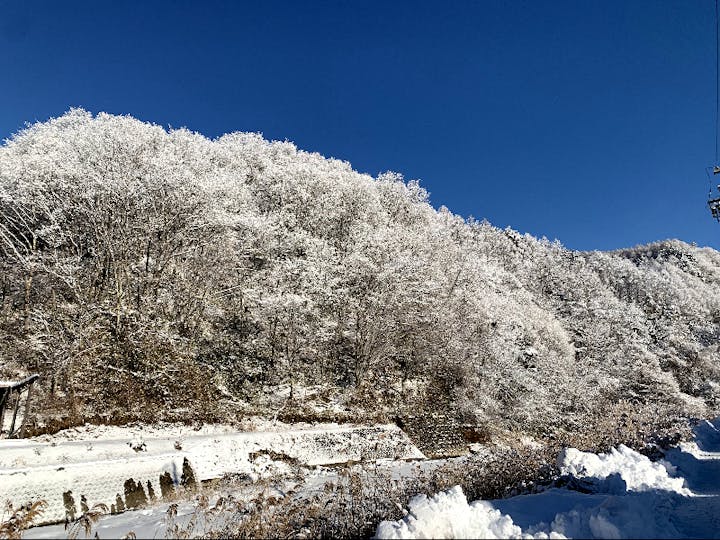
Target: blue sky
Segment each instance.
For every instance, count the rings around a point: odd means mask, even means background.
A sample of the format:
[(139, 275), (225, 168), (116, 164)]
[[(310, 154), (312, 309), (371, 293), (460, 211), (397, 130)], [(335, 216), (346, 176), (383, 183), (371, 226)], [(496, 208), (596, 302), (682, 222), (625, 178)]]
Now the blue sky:
[(356, 1), (288, 2), (259, 1), (135, 2), (0, 0), (0, 137), (8, 137), (27, 121), (44, 120), (73, 106), (134, 116), (167, 126), (185, 126), (211, 137), (230, 131), (258, 131), (272, 139), (291, 139), (301, 148), (350, 161), (356, 169), (373, 174), (390, 169), (421, 180), (435, 206), (445, 205), (458, 214), (489, 219), (493, 224), (559, 240), (572, 249), (613, 249), (672, 237), (720, 248), (720, 228), (705, 206), (708, 182), (703, 169), (714, 161), (715, 69), (714, 5), (712, 0), (562, 0), (445, 2)]

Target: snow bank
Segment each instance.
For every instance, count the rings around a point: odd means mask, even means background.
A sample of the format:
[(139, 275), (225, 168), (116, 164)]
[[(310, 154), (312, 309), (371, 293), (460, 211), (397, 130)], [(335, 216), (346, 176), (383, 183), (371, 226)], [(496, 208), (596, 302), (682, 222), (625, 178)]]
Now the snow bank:
[(692, 493), (684, 486), (685, 482), (683, 478), (672, 478), (668, 473), (668, 469), (672, 472), (672, 466), (666, 462), (653, 463), (645, 456), (636, 452), (624, 445), (619, 445), (617, 449), (612, 449), (608, 454), (596, 454), (585, 452), (572, 448), (565, 449), (558, 458), (558, 464), (562, 473), (580, 478), (589, 477), (600, 479), (606, 479), (614, 475), (619, 475), (624, 482), (628, 491), (666, 490), (686, 495)]
[(409, 503), (409, 513), (404, 519), (396, 521), (384, 521), (377, 527), (376, 538), (398, 539), (403, 538), (478, 538), (494, 539), (515, 538), (565, 538), (557, 533), (548, 534), (541, 532), (535, 535), (524, 534), (520, 527), (514, 524), (511, 517), (503, 514), (486, 501), (479, 501), (469, 504), (462, 490), (458, 485), (451, 489), (437, 494), (430, 498), (424, 495), (414, 496)]
[(455, 488), (429, 498), (418, 496), (412, 499), (409, 505), (410, 513), (402, 520), (381, 522), (376, 531), (376, 538), (597, 538), (609, 539), (632, 538), (720, 538), (720, 505), (717, 497), (688, 497), (669, 491), (628, 492), (622, 495), (608, 494), (590, 494), (564, 489), (551, 489), (541, 493), (493, 501), (478, 501), (468, 504), (460, 488)]

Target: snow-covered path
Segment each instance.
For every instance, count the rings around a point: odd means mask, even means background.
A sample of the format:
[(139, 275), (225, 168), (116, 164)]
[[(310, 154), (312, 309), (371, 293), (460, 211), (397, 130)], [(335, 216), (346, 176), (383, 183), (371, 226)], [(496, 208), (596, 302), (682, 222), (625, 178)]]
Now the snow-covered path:
[(377, 531), (378, 538), (459, 538), (472, 537), (495, 538), (559, 538), (564, 537), (587, 538), (720, 538), (720, 418), (712, 422), (701, 422), (695, 430), (695, 441), (668, 451), (663, 462), (653, 463), (645, 457), (623, 446), (607, 454), (596, 455), (569, 449), (559, 459), (560, 469), (574, 477), (585, 492), (563, 488), (553, 488), (537, 494), (524, 495), (502, 500), (468, 502), (459, 487), (428, 498), (420, 495), (411, 501), (408, 516), (398, 522), (382, 522)]
[(712, 422), (702, 422), (695, 429), (695, 441), (681, 444), (679, 448), (667, 452), (666, 459), (676, 467), (678, 475), (684, 478), (689, 489), (698, 494), (711, 495), (720, 495), (720, 430), (720, 418)]

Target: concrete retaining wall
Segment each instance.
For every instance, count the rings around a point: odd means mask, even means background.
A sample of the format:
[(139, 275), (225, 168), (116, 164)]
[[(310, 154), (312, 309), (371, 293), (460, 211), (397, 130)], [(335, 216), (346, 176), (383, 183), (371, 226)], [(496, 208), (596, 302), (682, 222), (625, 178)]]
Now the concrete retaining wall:
[(0, 501), (9, 500), (16, 506), (41, 499), (49, 504), (37, 525), (60, 522), (81, 515), (84, 505), (91, 507), (97, 503), (104, 503), (116, 513), (169, 495), (179, 485), (219, 478), (226, 474), (241, 473), (253, 474), (253, 461), (262, 454), (307, 465), (328, 465), (382, 459), (423, 459), (423, 455), (396, 425), (384, 425), (371, 427), (343, 427), (272, 432), (254, 432), (196, 436), (177, 441), (168, 438), (139, 441), (117, 440), (70, 441), (45, 443), (20, 440), (0, 441)]

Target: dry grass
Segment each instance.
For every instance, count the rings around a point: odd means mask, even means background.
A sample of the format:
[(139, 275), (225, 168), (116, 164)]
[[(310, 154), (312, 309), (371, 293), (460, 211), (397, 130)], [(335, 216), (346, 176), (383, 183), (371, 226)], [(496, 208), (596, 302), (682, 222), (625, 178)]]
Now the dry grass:
[(84, 531), (86, 538), (90, 537), (93, 527), (97, 522), (101, 516), (108, 513), (108, 508), (106, 504), (99, 503), (84, 512), (75, 520), (71, 522), (66, 522), (65, 526), (68, 540), (76, 540), (78, 537), (81, 531)]
[[(284, 493), (272, 488), (275, 481), (263, 480), (254, 485), (256, 495), (244, 498), (224, 497), (211, 506), (206, 498), (199, 497), (195, 510), (189, 519), (178, 520), (176, 506), (169, 507), (167, 519), (167, 538), (359, 538), (373, 536), (379, 521), (404, 517), (409, 498), (422, 493), (430, 495), (460, 484), (470, 500), (481, 498), (490, 499), (509, 495), (514, 490), (529, 490), (536, 483), (552, 476), (551, 468), (540, 453), (533, 450), (498, 449), (492, 456), (486, 454), (442, 461), (418, 463), (406, 466), (402, 475), (386, 464), (358, 464), (328, 471), (326, 482), (312, 487), (302, 483)], [(224, 487), (232, 489), (232, 482)]]
[(594, 413), (589, 414), (583, 422), (564, 426), (543, 437), (548, 446), (554, 449), (570, 446), (584, 451), (601, 452), (622, 443), (638, 451), (645, 451), (649, 445), (658, 445), (664, 447), (691, 438), (692, 434), (688, 418), (674, 413), (669, 407), (653, 404), (642, 404), (622, 400), (613, 403), (607, 402), (598, 405)]
[(15, 509), (9, 501), (5, 505), (2, 515), (0, 513), (0, 538), (4, 538), (13, 540), (21, 538), (22, 531), (32, 526), (33, 522), (42, 514), (47, 505), (46, 501), (40, 500), (33, 503), (27, 504)]

